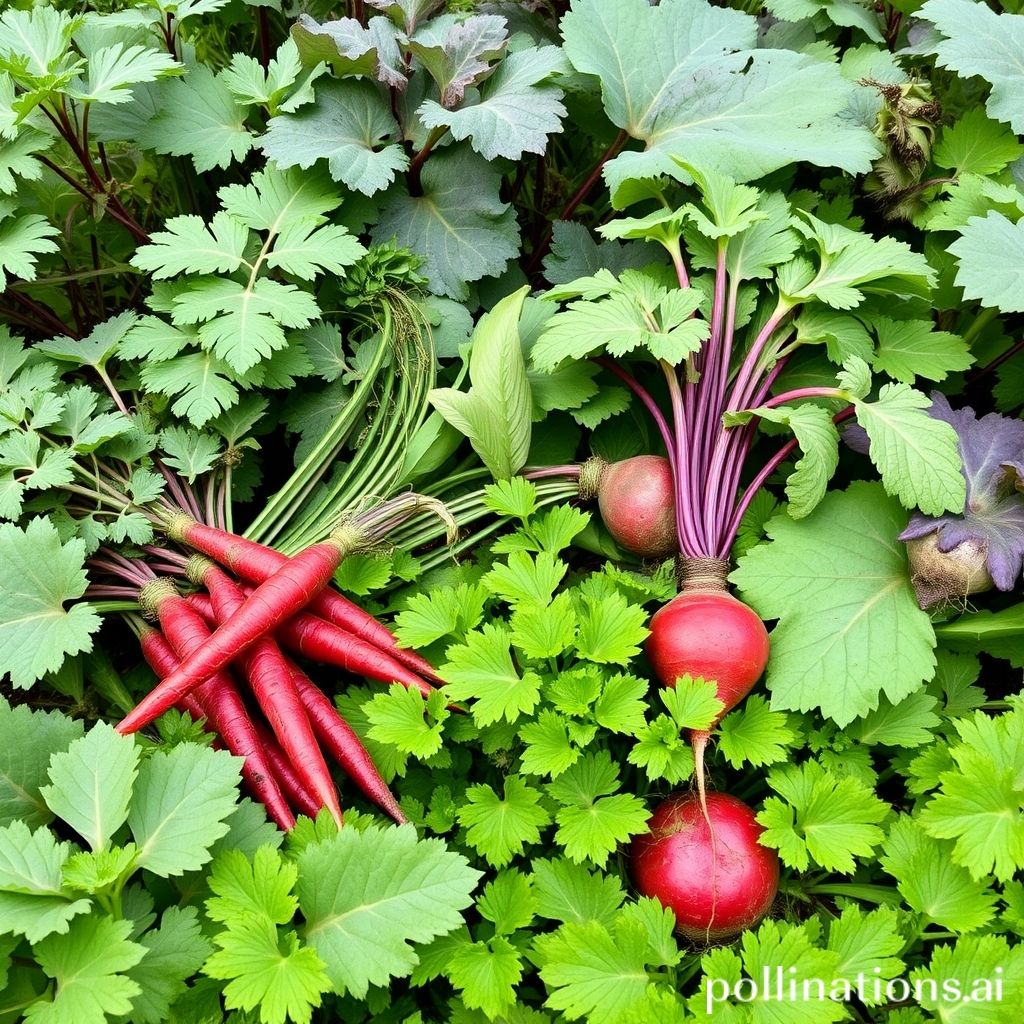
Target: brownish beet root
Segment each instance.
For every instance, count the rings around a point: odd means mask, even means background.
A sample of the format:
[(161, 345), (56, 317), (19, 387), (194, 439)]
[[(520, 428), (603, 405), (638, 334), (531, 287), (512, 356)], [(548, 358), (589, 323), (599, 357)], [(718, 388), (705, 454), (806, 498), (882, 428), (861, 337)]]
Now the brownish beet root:
[(598, 487), (598, 504), (604, 524), (617, 543), (630, 552), (648, 558), (665, 558), (677, 550), (676, 524), (672, 473), (668, 460), (662, 456), (642, 455), (604, 466)]
[(906, 542), (912, 580), (920, 608), (925, 609), (948, 602), (963, 602), (968, 595), (993, 589), (994, 583), (986, 565), (986, 546), (980, 541), (965, 541), (948, 552), (941, 552), (937, 546), (938, 536), (936, 532)]

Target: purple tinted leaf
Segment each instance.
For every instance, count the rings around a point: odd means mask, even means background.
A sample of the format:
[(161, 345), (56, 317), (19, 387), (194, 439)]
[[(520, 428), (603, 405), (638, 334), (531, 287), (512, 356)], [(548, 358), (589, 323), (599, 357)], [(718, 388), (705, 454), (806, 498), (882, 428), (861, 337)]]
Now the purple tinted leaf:
[(1024, 422), (993, 413), (978, 418), (972, 408), (953, 410), (944, 396), (934, 391), (929, 415), (949, 423), (957, 431), (966, 485), (966, 504), (962, 515), (947, 514), (932, 518), (915, 512), (899, 539), (910, 540), (935, 532), (938, 551), (947, 553), (967, 542), (979, 542), (985, 546), (987, 568), (996, 586), (1005, 591), (1012, 589), (1021, 574), (1024, 555)]
[(842, 427), (840, 435), (844, 443), (852, 450), (864, 455), (869, 455), (870, 443), (866, 430), (859, 423), (851, 422)]

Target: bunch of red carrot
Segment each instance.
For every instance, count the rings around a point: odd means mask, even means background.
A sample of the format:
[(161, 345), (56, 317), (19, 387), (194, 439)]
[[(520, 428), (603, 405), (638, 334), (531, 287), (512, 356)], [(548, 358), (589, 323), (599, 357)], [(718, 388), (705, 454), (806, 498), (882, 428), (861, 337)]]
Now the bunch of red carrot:
[[(425, 507), (446, 516), (433, 500), (407, 494), (382, 503), (341, 525), (326, 541), (310, 546), (292, 557), (180, 514), (170, 517), (163, 526), (169, 537), (196, 555), (148, 548), (157, 557), (148, 564), (108, 552), (93, 560), (94, 567), (120, 576), (137, 587), (141, 609), (160, 626), (137, 623), (143, 654), (161, 681), (116, 727), (123, 735), (136, 731), (173, 706), (205, 720), (231, 752), (244, 758), (243, 778), (282, 829), (294, 826), (294, 811), (312, 815), (325, 806), (341, 824), (341, 805), (323, 753), (327, 752), (367, 796), (400, 823), (405, 818), (361, 741), (340, 715), (332, 702), (281, 649), (379, 681), (414, 687), (427, 695), (440, 680), (430, 663), (412, 651), (398, 648), (396, 639), (384, 625), (328, 585), (343, 556), (373, 544), (416, 511)], [(239, 669), (268, 724), (253, 719), (229, 668)], [(155, 575), (154, 565), (182, 576), (205, 590), (183, 597), (173, 580)]]

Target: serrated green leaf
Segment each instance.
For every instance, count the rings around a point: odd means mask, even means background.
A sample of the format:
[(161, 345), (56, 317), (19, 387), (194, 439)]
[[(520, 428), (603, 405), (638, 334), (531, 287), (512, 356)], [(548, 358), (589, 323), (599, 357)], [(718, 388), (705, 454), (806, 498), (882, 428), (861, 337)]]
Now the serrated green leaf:
[(466, 792), (466, 802), (458, 809), (458, 821), (466, 830), (466, 841), (494, 866), (499, 868), (508, 864), (515, 855), (522, 853), (524, 845), (539, 842), (540, 830), (550, 823), (550, 816), (540, 804), (540, 794), (519, 777), (510, 775), (505, 777), (501, 797), (490, 786), (482, 784), (469, 787)]

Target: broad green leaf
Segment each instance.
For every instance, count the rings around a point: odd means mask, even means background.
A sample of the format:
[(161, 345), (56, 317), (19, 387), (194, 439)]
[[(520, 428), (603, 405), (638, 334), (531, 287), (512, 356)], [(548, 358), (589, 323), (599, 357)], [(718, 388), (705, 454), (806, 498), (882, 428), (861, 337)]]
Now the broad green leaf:
[(718, 731), (718, 745), (727, 761), (734, 767), (740, 767), (745, 763), (757, 766), (775, 763), (787, 759), (790, 755), (787, 749), (792, 746), (797, 738), (797, 733), (789, 724), (787, 715), (783, 712), (772, 711), (764, 698), (756, 694), (748, 697), (739, 708), (731, 712), (722, 719)]
[(578, 864), (563, 857), (550, 860), (537, 859), (532, 861), (533, 875), (537, 912), (540, 916), (564, 922), (596, 921), (608, 925), (625, 898), (618, 876), (597, 871), (593, 872), (586, 865)]
[(901, 896), (912, 909), (943, 927), (965, 932), (976, 930), (991, 921), (997, 896), (984, 883), (973, 881), (967, 869), (954, 863), (951, 856), (954, 843), (930, 838), (915, 820), (903, 814), (892, 825), (884, 845), (880, 863), (884, 870), (897, 880)]
[(99, 915), (92, 915), (74, 920), (67, 933), (51, 935), (36, 944), (32, 952), (45, 974), (57, 983), (53, 1001), (34, 1002), (26, 1011), (25, 1020), (34, 1024), (63, 1024), (72, 1020), (77, 1024), (106, 1024), (108, 1015), (126, 1014), (131, 1010), (132, 1001), (140, 992), (140, 985), (123, 974), (139, 963), (146, 953), (146, 947), (130, 940), (132, 922)]
[(0, 200), (0, 292), (6, 290), (9, 275), (29, 282), (36, 278), (36, 266), (39, 255), (57, 252), (59, 248), (53, 237), (59, 234), (59, 230), (39, 214), (26, 214), (19, 216), (10, 216), (14, 211), (12, 204)]
[(466, 435), (495, 480), (507, 479), (517, 473), (525, 463), (530, 449), (532, 404), (519, 335), (519, 321), (527, 289), (523, 288), (503, 299), (481, 318), (472, 334), (468, 373), (473, 386), (468, 393), (449, 388), (432, 390), (427, 397), (448, 423)]
[(374, 242), (382, 243), (392, 239), (425, 259), (424, 272), (434, 293), (464, 300), (469, 296), (468, 284), (485, 277), (500, 275), (519, 251), (519, 228), (511, 206), (501, 201), (499, 193), (501, 178), (499, 171), (465, 146), (456, 146), (433, 156), (422, 168), (422, 196), (395, 194), (384, 205), (373, 233)]
[(501, 796), (488, 785), (480, 784), (469, 787), (466, 792), (466, 802), (458, 810), (458, 821), (466, 830), (466, 841), (495, 867), (500, 868), (508, 864), (514, 856), (522, 853), (524, 846), (537, 843), (540, 837), (540, 830), (550, 823), (550, 815), (540, 804), (541, 795), (518, 776), (510, 775), (505, 777)]
[(396, 686), (384, 693), (378, 694), (363, 707), (370, 725), (369, 735), (372, 739), (395, 746), (400, 752), (422, 759), (430, 758), (441, 750), (443, 745), (442, 722), (428, 721), (425, 716), (426, 702), (418, 690)]
[(579, 610), (580, 627), (577, 646), (578, 655), (584, 659), (602, 664), (616, 664), (625, 665), (640, 652), (640, 645), (650, 634), (646, 626), (647, 616), (642, 606), (629, 604), (621, 593), (616, 592), (601, 598), (585, 597)]
[(961, 232), (961, 238), (951, 244), (948, 249), (957, 259), (958, 267), (956, 283), (964, 289), (965, 298), (979, 300), (983, 305), (1011, 313), (1024, 311), (1024, 222), (1014, 223), (1001, 213), (990, 210), (986, 216), (971, 217)]
[(186, 981), (196, 973), (212, 949), (201, 931), (196, 907), (180, 908), (171, 906), (164, 911), (158, 927), (150, 929), (138, 938), (138, 943), (146, 949), (145, 957), (137, 964), (123, 973), (142, 989), (132, 1000), (131, 1019), (134, 1024), (165, 1024), (171, 1004), (186, 991)]
[(161, 877), (179, 875), (199, 868), (209, 861), (211, 844), (228, 832), (227, 819), (235, 809), (241, 759), (195, 744), (185, 742), (166, 752), (156, 752), (141, 764), (127, 821), (139, 850), (138, 864)]
[(272, 846), (260, 846), (251, 859), (238, 849), (228, 849), (219, 854), (214, 861), (208, 883), (215, 896), (206, 900), (206, 913), (213, 920), (230, 925), (234, 920), (248, 914), (265, 919), (275, 924), (286, 924), (290, 922), (297, 908), (297, 902), (292, 892), (298, 875), (294, 864), (283, 859)]
[(494, 924), (497, 934), (511, 935), (518, 930), (530, 926), (535, 916), (535, 904), (530, 877), (515, 870), (506, 870), (498, 873), (495, 879), (484, 887), (476, 905), (482, 917)]
[(841, 27), (850, 27), (858, 29), (874, 42), (882, 43), (883, 39), (878, 16), (871, 7), (856, 0), (771, 0), (767, 5), (769, 11), (778, 18), (793, 22), (799, 22), (812, 19), (819, 14), (823, 14), (834, 24)]
[(275, 239), (273, 247), (267, 258), (267, 266), (308, 281), (326, 272), (340, 277), (344, 275), (345, 269), (366, 254), (366, 249), (341, 225), (327, 225), (317, 228), (315, 220), (309, 218), (288, 220)]
[(851, 875), (855, 869), (854, 857), (869, 857), (885, 836), (879, 825), (889, 813), (889, 808), (867, 786), (850, 776), (837, 778), (812, 761), (798, 765), (787, 765), (770, 770), (768, 784), (782, 799), (770, 797), (756, 819), (766, 828), (760, 839), (763, 843), (778, 850), (784, 863), (805, 872), (812, 861), (825, 869)]
[(213, 274), (236, 271), (245, 261), (245, 251), (250, 236), (248, 228), (224, 212), (216, 213), (208, 226), (201, 217), (189, 215), (173, 217), (165, 222), (164, 231), (152, 233), (148, 244), (139, 247), (132, 259), (133, 265), (152, 274), (157, 279), (172, 277), (181, 273)]
[(139, 760), (139, 751), (133, 737), (120, 736), (106, 723), (98, 721), (84, 737), (75, 741), (66, 752), (53, 754), (49, 771), (50, 785), (40, 791), (51, 810), (86, 840), (93, 851), (103, 851), (115, 833), (126, 820)]
[(85, 547), (82, 541), (73, 539), (62, 544), (55, 527), (42, 517), (31, 520), (23, 530), (12, 524), (0, 524), (0, 662), (15, 687), (28, 688), (46, 673), (57, 670), (68, 655), (91, 650), (92, 634), (100, 627), (99, 617), (88, 604), (79, 602), (66, 610), (65, 602), (80, 599), (88, 584), (84, 569)]
[(944, 128), (932, 154), (936, 166), (948, 169), (959, 175), (965, 174), (988, 175), (996, 174), (1024, 154), (1024, 148), (1011, 130), (1004, 125), (989, 119), (981, 108), (966, 109), (950, 126)]
[(822, 499), (839, 462), (839, 435), (829, 411), (818, 405), (805, 404), (798, 406), (761, 407), (747, 412), (726, 414), (726, 424), (731, 425), (747, 422), (756, 417), (789, 427), (793, 432), (802, 453), (786, 483), (789, 514), (795, 519), (807, 517)]
[(675, 0), (652, 7), (641, 0), (588, 0), (575, 4), (562, 21), (565, 53), (578, 71), (600, 77), (604, 107), (612, 122), (646, 144), (642, 152), (628, 151), (605, 164), (605, 175), (615, 204), (627, 202), (621, 186), (630, 179), (685, 175), (672, 156), (682, 153), (695, 164), (722, 172), (737, 181), (749, 181), (798, 160), (855, 171), (867, 169), (878, 149), (868, 130), (840, 117), (857, 87), (843, 80), (837, 67), (791, 51), (755, 49), (757, 25), (753, 18), (736, 11), (713, 7), (702, 0)]
[(302, 13), (291, 29), (291, 35), (296, 44), (303, 63), (310, 68), (324, 61), (330, 65), (339, 79), (363, 76), (374, 78), (397, 89), (404, 89), (406, 85), (402, 59), (397, 42), (395, 30), (385, 19), (371, 18), (366, 26), (354, 18), (347, 17), (319, 24), (306, 13)]
[(191, 157), (197, 172), (203, 173), (244, 158), (253, 147), (254, 140), (245, 126), (246, 108), (237, 102), (225, 82), (205, 65), (197, 64), (189, 69), (185, 78), (166, 81), (160, 87), (158, 114), (142, 129), (139, 142), (159, 153)]
[(490, 1020), (506, 1013), (516, 1005), (517, 993), (515, 987), (523, 976), (522, 953), (507, 939), (497, 936), (486, 943), (476, 942), (460, 946), (449, 959), (446, 973), (452, 982), (462, 992), (462, 1001), (468, 1009), (481, 1009)]
[(899, 928), (900, 920), (897, 912), (890, 908), (879, 908), (868, 913), (854, 906), (849, 906), (829, 924), (827, 948), (840, 956), (836, 975), (855, 981), (859, 975), (888, 979), (899, 976), (905, 963), (899, 958), (905, 944)]
[(779, 620), (771, 635), (771, 654), (766, 677), (774, 708), (796, 710), (819, 709), (842, 726), (876, 707), (880, 690), (897, 703), (931, 677), (935, 664), (935, 637), (928, 615), (918, 608), (907, 568), (904, 546), (895, 539), (906, 523), (906, 514), (895, 500), (886, 497), (879, 484), (854, 483), (844, 492), (829, 492), (815, 511), (799, 524), (786, 515), (776, 515), (766, 527), (771, 543), (758, 545), (743, 557), (731, 578), (743, 597), (763, 618)]
[(910, 748), (932, 742), (934, 730), (940, 725), (940, 719), (935, 710), (937, 699), (924, 691), (917, 691), (894, 706), (886, 697), (881, 697), (878, 708), (852, 723), (847, 730), (847, 735), (864, 744), (879, 744), (904, 748)]
[(939, 515), (946, 511), (962, 512), (966, 495), (966, 484), (962, 471), (956, 431), (947, 423), (926, 414), (932, 400), (902, 382), (883, 385), (875, 401), (854, 401), (857, 419), (868, 435), (870, 457), (879, 471), (887, 493), (897, 496), (906, 508), (918, 508), (928, 515)]
[(481, 86), (475, 102), (464, 102), (454, 109), (449, 109), (428, 98), (416, 112), (427, 129), (446, 125), (455, 139), (460, 141), (468, 138), (473, 149), (489, 161), (503, 157), (519, 161), (525, 153), (544, 154), (549, 135), (562, 130), (561, 122), (567, 112), (561, 102), (562, 91), (547, 82), (552, 76), (567, 71), (567, 63), (560, 49), (551, 45), (515, 51), (502, 60), (494, 74)]
[(3, 132), (0, 130), (0, 195), (15, 193), (18, 187), (18, 178), (29, 180), (37, 180), (42, 174), (43, 164), (36, 158), (36, 154), (44, 152), (54, 145), (54, 139), (32, 129), (22, 128), (14, 139), (3, 139)]
[(349, 188), (368, 196), (389, 187), (398, 171), (405, 170), (409, 160), (400, 146), (393, 143), (382, 144), (396, 134), (398, 127), (385, 100), (371, 83), (346, 80), (323, 83), (317, 88), (317, 102), (295, 113), (283, 114), (271, 119), (261, 145), (268, 158), (281, 168), (296, 166), (308, 168), (321, 159), (326, 160), (331, 176)]
[(1012, 13), (997, 14), (985, 6), (979, 6), (967, 0), (928, 0), (917, 13), (918, 17), (932, 23), (941, 35), (930, 47), (937, 55), (939, 65), (953, 70), (965, 77), (977, 75), (991, 84), (992, 88), (986, 105), (989, 115), (997, 121), (1008, 122), (1019, 136), (1024, 129), (1024, 16)]
[(322, 222), (327, 219), (325, 215), (339, 206), (343, 200), (328, 174), (294, 168), (282, 171), (269, 166), (252, 175), (247, 184), (232, 184), (218, 190), (218, 197), (226, 213), (251, 229), (276, 235), (290, 222)]
[(132, 100), (132, 87), (140, 83), (154, 81), (158, 78), (183, 72), (182, 66), (166, 52), (140, 45), (127, 45), (121, 41), (91, 52), (88, 58), (88, 70), (84, 83), (67, 88), (67, 94), (84, 103), (122, 104)]
[(48, 780), (48, 771), (51, 755), (65, 751), (72, 743), (83, 735), (83, 723), (57, 711), (47, 712), (32, 709), (25, 704), (14, 707), (0, 697), (0, 827), (18, 820), (32, 829), (47, 823), (53, 817), (41, 794), (40, 789)]
[(385, 985), (391, 977), (406, 977), (419, 961), (411, 942), (424, 943), (463, 924), (461, 912), (472, 903), (471, 893), (481, 876), (461, 856), (448, 850), (439, 839), (418, 839), (411, 825), (383, 830), (373, 826), (361, 832), (347, 827), (332, 838), (309, 847), (299, 857), (298, 899), (306, 924), (303, 938), (325, 962), (327, 975), (335, 989), (363, 999), (370, 985)]
[(148, 390), (174, 398), (171, 409), (174, 414), (187, 420), (197, 427), (201, 427), (237, 402), (240, 394), (234, 373), (225, 361), (208, 352), (196, 352), (165, 361), (147, 360), (141, 369), (141, 378)]
[(945, 380), (949, 373), (967, 369), (975, 361), (965, 341), (958, 335), (942, 331), (934, 331), (932, 322), (917, 320), (895, 321), (885, 317), (875, 317), (872, 322), (878, 337), (878, 348), (873, 361), (874, 369), (885, 373), (897, 380), (912, 385), (916, 376), (939, 382)]
[(322, 993), (330, 991), (331, 983), (325, 971), (325, 965), (314, 949), (303, 945), (292, 930), (280, 936), (276, 927), (268, 920), (256, 917), (243, 917), (230, 923), (226, 930), (214, 935), (213, 940), (219, 948), (206, 961), (203, 972), (227, 983), (224, 988), (225, 1005), (230, 1009), (259, 1010), (259, 1019), (266, 1024), (284, 1024), (288, 1019), (298, 1024), (309, 1024), (313, 1008), (320, 1006)]

